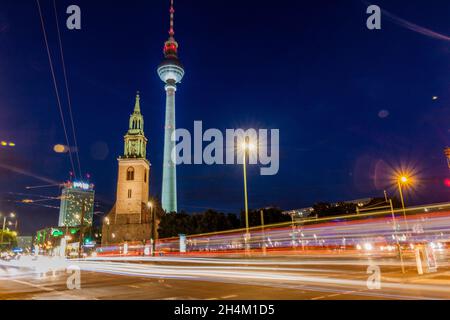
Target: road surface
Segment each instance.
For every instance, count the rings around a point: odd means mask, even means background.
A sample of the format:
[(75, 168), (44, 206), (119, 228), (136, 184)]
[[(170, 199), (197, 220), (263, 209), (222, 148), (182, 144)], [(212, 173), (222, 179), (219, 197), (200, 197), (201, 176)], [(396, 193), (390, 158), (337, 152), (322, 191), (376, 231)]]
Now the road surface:
[[(419, 276), (411, 259), (406, 261), (406, 274), (402, 274), (397, 260), (389, 257), (380, 258), (362, 257), (304, 257), (255, 257), (251, 258), (239, 257), (217, 258), (175, 257), (96, 258), (79, 261), (59, 261), (57, 265), (52, 265), (47, 259), (43, 264), (31, 267), (32, 263), (0, 263), (0, 299), (58, 299), (71, 300), (122, 299), (145, 300), (150, 299), (189, 300), (193, 299), (210, 300), (284, 299), (293, 300), (311, 299), (315, 300), (346, 299), (450, 299), (450, 269), (446, 262), (441, 261), (438, 272)], [(69, 290), (67, 280), (71, 275), (65, 270), (70, 266), (80, 267), (80, 289)], [(368, 272), (368, 266), (380, 267), (380, 289), (368, 288), (367, 281), (372, 274)]]

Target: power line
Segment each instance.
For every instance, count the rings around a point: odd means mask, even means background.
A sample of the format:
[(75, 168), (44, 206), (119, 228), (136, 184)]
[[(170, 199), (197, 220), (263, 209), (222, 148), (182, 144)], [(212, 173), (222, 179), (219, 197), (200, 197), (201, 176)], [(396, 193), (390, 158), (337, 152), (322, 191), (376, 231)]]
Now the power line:
[(54, 8), (56, 25), (57, 29), (59, 44), (62, 63), (63, 72), (64, 76), (66, 92), (67, 100), (68, 100), (69, 114), (71, 121), (72, 131), (74, 142), (75, 147), (75, 151), (77, 159), (80, 178), (82, 175), (81, 165), (80, 161), (78, 149), (78, 145), (76, 136), (74, 123), (72, 111), (71, 96), (70, 96), (68, 83), (66, 70), (65, 63), (63, 47), (62, 43), (60, 30), (56, 6), (56, 0), (53, 0), (53, 4)]
[(73, 159), (72, 154), (70, 150), (70, 145), (66, 127), (62, 108), (58, 88), (56, 78), (54, 70), (52, 58), (48, 42), (46, 30), (43, 16), (39, 0), (36, 0), (40, 17), (41, 24), (45, 42), (49, 62), (53, 81), (56, 96), (60, 114), (61, 120), (63, 127), (67, 145), (69, 148), (69, 155), (72, 168), (74, 175), (76, 173)]

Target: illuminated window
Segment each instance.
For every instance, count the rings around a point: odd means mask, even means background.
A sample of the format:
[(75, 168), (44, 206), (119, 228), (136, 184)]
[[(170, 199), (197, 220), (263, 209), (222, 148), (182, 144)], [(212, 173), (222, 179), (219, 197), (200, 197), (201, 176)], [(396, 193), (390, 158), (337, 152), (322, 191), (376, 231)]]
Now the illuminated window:
[(129, 181), (133, 181), (134, 179), (134, 169), (135, 168), (131, 167), (127, 169), (127, 180)]
[(132, 191), (130, 188), (128, 191), (128, 198), (130, 199), (132, 196)]

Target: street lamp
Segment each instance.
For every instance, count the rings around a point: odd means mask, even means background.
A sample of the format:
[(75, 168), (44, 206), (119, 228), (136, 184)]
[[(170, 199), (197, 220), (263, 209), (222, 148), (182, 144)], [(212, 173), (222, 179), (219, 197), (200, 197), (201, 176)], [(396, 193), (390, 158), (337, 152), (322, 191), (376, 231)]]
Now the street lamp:
[(245, 142), (243, 143), (241, 147), (243, 152), (243, 164), (244, 186), (244, 191), (245, 211), (246, 233), (245, 237), (246, 247), (246, 251), (248, 248), (249, 226), (248, 213), (248, 203), (247, 182), (247, 174), (246, 167), (247, 157), (247, 153), (255, 149), (255, 145), (249, 142), (248, 136)]
[(400, 257), (402, 273), (404, 274), (405, 272), (403, 258), (402, 250), (399, 240), (397, 232), (396, 222), (393, 205), (392, 200), (393, 199), (389, 199), (389, 202), (392, 216), (394, 235), (395, 239), (396, 239), (398, 251), (399, 251), (399, 257)]
[[(4, 216), (3, 217), (3, 223), (1, 236), (0, 241), (0, 245), (4, 244), (3, 243), (4, 238), (4, 234), (6, 229), (7, 215), (5, 215), (3, 216), (0, 212), (0, 217)], [(9, 215), (10, 218), (12, 218), (16, 217), (15, 213), (12, 213), (12, 211)], [(11, 221), (10, 223), (9, 221), (8, 225), (12, 225)]]
[(397, 184), (401, 201), (404, 219), (405, 221), (407, 231), (409, 229), (408, 224), (406, 218), (406, 210), (405, 205), (402, 188), (404, 187), (402, 186), (406, 186), (411, 183), (411, 179), (409, 176), (405, 175), (400, 175), (397, 179)]
[(104, 219), (104, 223), (106, 226), (106, 235), (102, 235), (106, 237), (106, 241), (105, 243), (109, 244), (109, 231), (110, 221), (109, 217), (105, 217)]
[(146, 206), (150, 209), (152, 222), (151, 229), (151, 236), (152, 252), (152, 256), (155, 256), (156, 243), (155, 240), (155, 220), (154, 207), (153, 203), (149, 201)]
[(76, 217), (78, 220), (78, 216), (80, 220), (80, 228), (79, 241), (78, 254), (80, 259), (82, 258), (83, 252), (84, 231), (84, 225), (86, 210), (86, 200), (83, 200), (82, 203), (81, 210), (81, 214), (80, 218), (78, 214), (77, 213)]

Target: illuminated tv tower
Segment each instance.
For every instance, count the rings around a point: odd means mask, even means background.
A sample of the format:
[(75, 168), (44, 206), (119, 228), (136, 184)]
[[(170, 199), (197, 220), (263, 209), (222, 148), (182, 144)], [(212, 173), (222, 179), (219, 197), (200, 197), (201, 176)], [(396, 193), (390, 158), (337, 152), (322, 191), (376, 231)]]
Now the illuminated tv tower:
[(167, 212), (177, 212), (177, 195), (176, 172), (176, 164), (172, 158), (172, 151), (175, 147), (175, 142), (171, 139), (176, 127), (175, 124), (175, 95), (177, 88), (177, 83), (181, 82), (184, 75), (184, 69), (178, 58), (178, 44), (175, 40), (174, 35), (174, 9), (173, 0), (171, 0), (170, 13), (170, 22), (169, 39), (165, 42), (164, 49), (164, 59), (157, 69), (160, 79), (165, 83), (166, 99), (165, 131), (164, 144), (163, 180), (162, 185), (162, 208)]

